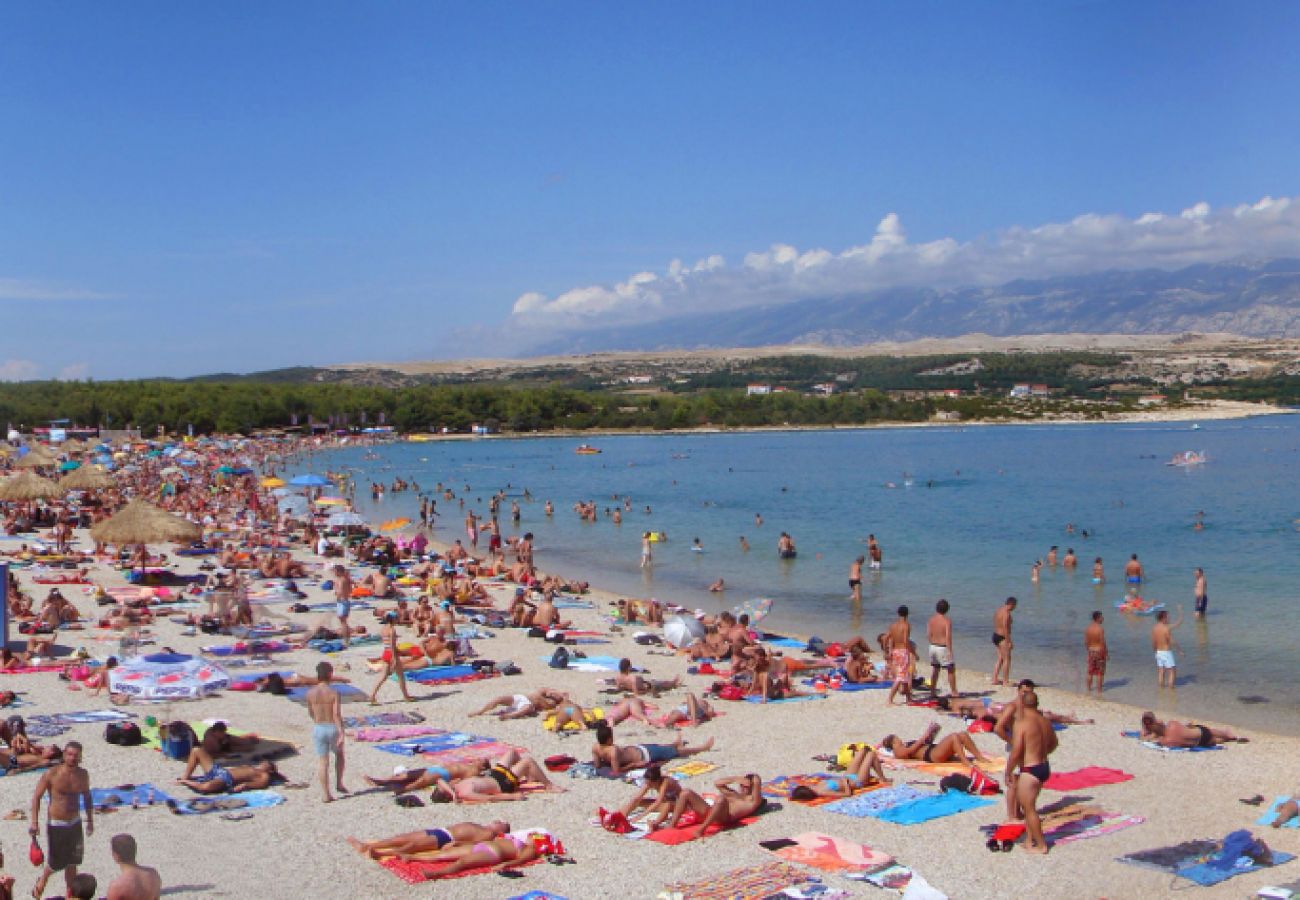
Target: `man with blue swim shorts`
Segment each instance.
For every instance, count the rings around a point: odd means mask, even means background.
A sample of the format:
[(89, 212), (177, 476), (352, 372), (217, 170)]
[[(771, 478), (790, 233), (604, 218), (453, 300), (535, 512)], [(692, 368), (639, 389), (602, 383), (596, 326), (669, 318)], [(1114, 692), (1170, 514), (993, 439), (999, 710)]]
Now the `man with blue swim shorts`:
[(333, 568), (334, 580), (334, 588), (336, 599), (336, 615), (341, 624), (341, 636), (344, 648), (350, 646), (350, 628), (348, 622), (348, 618), (350, 614), (353, 584), (346, 566), (336, 564)]
[(1144, 578), (1144, 571), (1136, 553), (1133, 553), (1125, 568), (1125, 574), (1127, 582), (1131, 584), (1137, 584), (1142, 582)]
[(348, 793), (342, 781), (345, 762), (344, 753), (344, 729), (341, 713), (341, 697), (331, 685), (333, 668), (330, 663), (322, 661), (317, 666), (318, 683), (309, 690), (305, 701), (314, 725), (312, 737), (313, 747), (319, 759), (319, 774), (325, 802), (333, 802), (329, 781), (329, 756), (332, 751), (335, 758), (335, 787), (341, 793)]

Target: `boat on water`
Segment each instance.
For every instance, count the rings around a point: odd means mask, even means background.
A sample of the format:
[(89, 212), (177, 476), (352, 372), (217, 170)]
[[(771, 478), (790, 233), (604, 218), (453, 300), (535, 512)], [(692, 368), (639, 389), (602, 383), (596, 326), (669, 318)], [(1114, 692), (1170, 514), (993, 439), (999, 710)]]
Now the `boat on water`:
[(586, 444), (582, 444), (576, 448), (574, 452), (581, 455), (593, 455), (600, 454), (602, 451), (598, 448)]
[(1168, 466), (1180, 467), (1190, 467), (1204, 464), (1208, 459), (1203, 451), (1198, 451), (1188, 450), (1175, 454), (1167, 463)]

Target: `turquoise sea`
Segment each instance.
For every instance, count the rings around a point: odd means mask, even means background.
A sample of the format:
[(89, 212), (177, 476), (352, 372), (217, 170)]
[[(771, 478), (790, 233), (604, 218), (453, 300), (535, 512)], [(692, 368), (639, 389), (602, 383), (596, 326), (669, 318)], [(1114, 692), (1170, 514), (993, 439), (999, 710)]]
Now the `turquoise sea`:
[[(482, 515), (492, 491), (531, 492), (518, 529), (510, 529), (508, 505), (501, 512), (508, 533), (535, 532), (540, 566), (633, 596), (651, 596), (713, 611), (759, 595), (777, 600), (767, 626), (834, 639), (855, 632), (874, 638), (906, 603), (920, 637), (937, 598), (952, 603), (958, 665), (991, 672), (994, 655), (989, 639), (993, 611), (1008, 596), (1017, 596), (1014, 675), (1067, 689), (1083, 690), (1082, 632), (1093, 609), (1104, 609), (1111, 652), (1107, 696), (1136, 705), (1290, 734), (1300, 734), (1300, 674), (1296, 650), (1300, 533), (1300, 416), (1200, 423), (956, 427), (599, 437), (600, 456), (575, 455), (578, 439), (492, 439), (387, 445), (368, 461), (360, 449), (334, 451), (315, 460), (315, 468), (349, 469), (356, 480), (359, 511), (376, 521), (418, 511), (415, 492), (391, 494), (372, 504), (368, 482), (414, 479), (425, 492), (441, 481)], [(1112, 606), (1124, 593), (1123, 564), (1136, 552), (1149, 574), (1143, 596), (1188, 613), (1175, 635), (1180, 645), (1177, 692), (1158, 691), (1149, 640), (1151, 619), (1123, 615)], [(861, 608), (849, 603), (848, 566), (874, 532), (884, 551), (884, 570), (865, 575)], [(1053, 545), (1074, 549), (1081, 562), (1076, 572), (1044, 566), (1039, 584), (1031, 583), (1031, 565)], [(438, 498), (438, 537), (463, 538), (464, 509)], [(1206, 568), (1211, 613), (1203, 622), (1191, 617), (1195, 566)], [(646, 529), (668, 532), (649, 570), (639, 569), (640, 535)], [(581, 523), (571, 508), (577, 500), (594, 500), (603, 512), (596, 524)], [(1165, 462), (1185, 450), (1205, 451), (1206, 465), (1172, 468)], [(774, 548), (783, 529), (797, 541), (798, 559), (779, 561)], [(626, 496), (633, 502), (620, 527), (602, 514)], [(1109, 580), (1094, 586), (1090, 564), (1103, 556)], [(707, 585), (724, 577), (726, 595), (709, 594)], [(963, 678), (965, 689), (982, 689), (984, 678)], [(552, 519), (543, 514), (547, 498), (556, 506)], [(1192, 527), (1202, 511), (1205, 528)]]

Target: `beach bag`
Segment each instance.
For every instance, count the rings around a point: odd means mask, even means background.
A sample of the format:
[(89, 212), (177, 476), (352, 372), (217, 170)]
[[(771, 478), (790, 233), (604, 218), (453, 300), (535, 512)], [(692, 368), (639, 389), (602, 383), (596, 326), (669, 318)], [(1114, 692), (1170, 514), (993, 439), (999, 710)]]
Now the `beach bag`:
[(861, 749), (871, 747), (867, 742), (852, 742), (841, 745), (836, 753), (835, 762), (841, 767), (847, 767)]
[(174, 721), (165, 726), (160, 736), (160, 748), (164, 755), (171, 759), (179, 761), (186, 761), (192, 749), (199, 742), (193, 729), (188, 723), (181, 721)]
[(143, 742), (143, 737), (138, 725), (132, 722), (112, 722), (105, 727), (105, 739), (107, 743), (122, 746), (140, 746)]
[(805, 652), (820, 655), (824, 655), (826, 651), (826, 644), (824, 640), (816, 636), (812, 636), (808, 641), (805, 648)]
[(732, 684), (728, 684), (723, 687), (716, 693), (720, 700), (739, 701), (743, 699), (743, 691), (739, 686)]
[(29, 848), (29, 860), (34, 867), (39, 867), (43, 865), (45, 861), (45, 856), (34, 834)]
[(567, 648), (561, 646), (556, 649), (551, 658), (548, 664), (551, 667), (557, 669), (567, 669), (570, 661), (570, 654)]
[(968, 774), (953, 774), (946, 776), (938, 783), (941, 791), (953, 791), (978, 796), (993, 795), (1001, 793), (1001, 787), (999, 783), (973, 766)]

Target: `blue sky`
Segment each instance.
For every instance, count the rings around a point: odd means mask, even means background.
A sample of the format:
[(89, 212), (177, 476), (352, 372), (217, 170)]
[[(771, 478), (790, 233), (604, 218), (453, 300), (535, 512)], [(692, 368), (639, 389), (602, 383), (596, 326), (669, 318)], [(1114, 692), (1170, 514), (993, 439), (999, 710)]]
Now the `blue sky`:
[[(181, 375), (357, 360), (512, 354), (533, 329), (601, 324), (619, 302), (646, 308), (646, 295), (631, 276), (715, 258), (687, 294), (693, 307), (742, 303), (751, 267), (794, 265), (810, 251), (835, 257), (858, 247), (957, 247), (941, 274), (888, 255), (892, 268), (850, 269), (848, 288), (1005, 270), (970, 260), (1031, 230), (1097, 213), (1116, 230), (1090, 244), (1080, 265), (1102, 268), (1148, 261), (1107, 245), (1132, 238), (1144, 213), (1165, 213), (1164, 239), (1179, 246), (1152, 264), (1183, 262), (1188, 236), (1167, 223), (1213, 230), (1211, 256), (1254, 246), (1258, 235), (1218, 216), (1239, 205), (1300, 194), (1298, 6), (1280, 3), (876, 4), (860, 3), (343, 3), (73, 3), (0, 6), (0, 308), (9, 324), (0, 338), (0, 377)], [(1266, 209), (1273, 239), (1299, 207)], [(797, 299), (798, 283), (786, 282), (782, 299)], [(1204, 201), (1211, 214), (1178, 215)], [(1266, 248), (1288, 249), (1289, 231)]]

